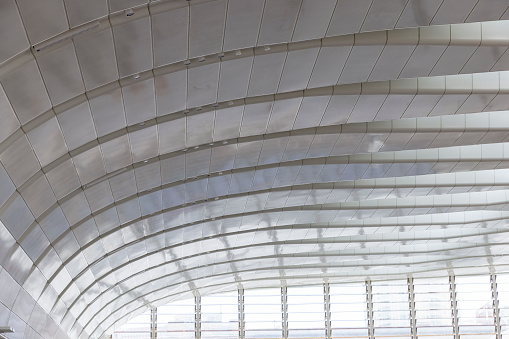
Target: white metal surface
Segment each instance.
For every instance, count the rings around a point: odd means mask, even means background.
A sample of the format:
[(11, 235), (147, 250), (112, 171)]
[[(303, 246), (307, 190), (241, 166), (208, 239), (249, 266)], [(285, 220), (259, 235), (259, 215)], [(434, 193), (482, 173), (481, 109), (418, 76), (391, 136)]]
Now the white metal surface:
[[(509, 148), (509, 41), (505, 1), (342, 1), (275, 0), (105, 1), (52, 0), (38, 7), (26, 0), (6, 1), (0, 8), (0, 287), (0, 320), (15, 328), (17, 337), (97, 338), (113, 329), (117, 320), (168, 295), (201, 295), (219, 288), (285, 287), (300, 284), (365, 280), (370, 277), (397, 278), (468, 270), (491, 274), (506, 270)], [(46, 47), (39, 51), (31, 46), (41, 43)]]

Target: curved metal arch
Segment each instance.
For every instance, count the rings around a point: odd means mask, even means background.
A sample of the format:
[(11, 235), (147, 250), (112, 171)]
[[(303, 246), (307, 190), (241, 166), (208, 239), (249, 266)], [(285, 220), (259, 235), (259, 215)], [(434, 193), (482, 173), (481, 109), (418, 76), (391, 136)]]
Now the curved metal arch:
[[(158, 214), (166, 212), (172, 210), (177, 210), (183, 207), (179, 206), (175, 206), (177, 207), (173, 207), (166, 209), (163, 210), (159, 213)], [(117, 231), (123, 227), (124, 226), (121, 226), (111, 231), (113, 232)], [(58, 271), (57, 271), (52, 278), (50, 278), (48, 282), (52, 282), (50, 281), (57, 275)], [(72, 256), (70, 259), (66, 261), (67, 263), (71, 261), (69, 260), (72, 260)], [(239, 215), (247, 215), (246, 213), (242, 213)], [(250, 212), (250, 214), (257, 213), (259, 212)], [(131, 222), (127, 224), (131, 224), (133, 222)], [(90, 243), (88, 246), (84, 246), (86, 247), (90, 246)], [(100, 236), (104, 236), (105, 234), (104, 234)], [(111, 233), (106, 234), (106, 236), (107, 235)], [(133, 221), (136, 222), (137, 220)], [(63, 268), (63, 266), (60, 267)], [(203, 203), (202, 201), (201, 203)], [(136, 196), (137, 198), (137, 195)]]
[[(360, 237), (361, 241), (371, 241), (366, 237), (362, 236)], [(292, 241), (291, 241), (286, 241), (281, 244), (292, 243)], [(337, 243), (338, 241), (340, 242), (342, 242), (337, 239), (336, 238), (333, 242)], [(299, 241), (301, 242), (296, 242), (299, 243), (307, 243), (307, 241)], [(353, 207), (355, 208), (359, 208), (363, 206), (356, 206), (358, 207)], [(500, 202), (495, 202), (492, 204), (497, 204)], [(405, 205), (404, 207), (410, 207), (409, 205)], [(140, 258), (138, 258), (133, 261), (140, 260)], [(492, 203), (487, 203), (487, 205), (490, 205)], [(401, 240), (401, 237), (399, 237), (398, 240)], [(434, 206), (434, 204), (432, 204), (429, 206)], [(163, 250), (165, 249), (160, 249), (157, 251)], [(373, 241), (377, 241), (377, 239), (376, 239)], [(204, 239), (200, 239), (200, 241), (202, 240)], [(332, 205), (337, 205), (335, 204), (334, 204)], [(397, 204), (395, 205), (400, 205), (398, 204)], [(420, 205), (418, 206), (423, 206), (421, 205)], [(472, 206), (470, 205), (469, 205), (467, 206)], [(255, 246), (253, 245), (252, 245), (250, 246)], [(484, 203), (483, 206), (485, 205)], [(252, 229), (251, 231), (253, 231)], [(349, 239), (348, 241), (350, 241)], [(226, 248), (225, 250), (227, 250)], [(131, 261), (130, 262), (131, 264)]]
[[(107, 320), (106, 319), (115, 314), (115, 312), (126, 306), (128, 304), (124, 304), (116, 309), (115, 311), (111, 312), (109, 316), (101, 321), (100, 324)], [(321, 273), (321, 277), (331, 278), (338, 277), (333, 274)], [(153, 290), (140, 296), (132, 302), (136, 300), (147, 296), (156, 291)], [(460, 261), (464, 259), (466, 260), (476, 258), (476, 256), (471, 256), (464, 258), (458, 258)], [(421, 263), (436, 263), (440, 261), (431, 260), (433, 261), (424, 261)], [(400, 276), (405, 276), (413, 270), (409, 270), (405, 273), (400, 273), (399, 272)], [(293, 278), (290, 276), (284, 276), (284, 279), (288, 281)], [(278, 270), (280, 267), (275, 267), (273, 268), (267, 268), (267, 270)], [(381, 263), (380, 266), (391, 266), (391, 264), (387, 264)], [(275, 279), (281, 280), (281, 276), (275, 277), (270, 280)], [(443, 259), (442, 261), (447, 263), (450, 259)], [(225, 273), (223, 274), (217, 274), (220, 275), (228, 275), (232, 273)], [(295, 265), (300, 269), (303, 269), (299, 265)], [(168, 287), (164, 287), (159, 289), (160, 291)], [(427, 271), (434, 271), (434, 269), (424, 270)], [(159, 279), (163, 279), (167, 277), (166, 276), (159, 278)], [(250, 271), (255, 271), (258, 269), (251, 269)], [(258, 278), (261, 279), (271, 279), (269, 278)], [(310, 279), (315, 279), (315, 277), (311, 277)], [(82, 327), (86, 328), (88, 324)], [(91, 333), (94, 333), (97, 328)], [(335, 267), (333, 266), (326, 266), (329, 267)], [(376, 275), (380, 275), (379, 273)], [(299, 277), (300, 279), (303, 277)], [(388, 274), (391, 275), (391, 273)], [(306, 275), (303, 276), (306, 277)], [(153, 302), (155, 301), (150, 301)]]
[(449, 158), (449, 160), (450, 160), (450, 159)]
[[(373, 123), (368, 123), (366, 124), (362, 124), (342, 125), (344, 126), (338, 125), (321, 128), (309, 128), (298, 130), (297, 135), (309, 135), (328, 134), (335, 135), (334, 130), (339, 129), (349, 134), (359, 128), (364, 131), (365, 135), (369, 135), (370, 126), (377, 126)], [(282, 134), (276, 133), (269, 135), (261, 135), (256, 138), (248, 138), (240, 139), (238, 143), (249, 142), (256, 140), (264, 140), (276, 138), (285, 138), (292, 135), (292, 132)], [(64, 198), (59, 200), (53, 205), (49, 207), (46, 211), (42, 213), (42, 216), (46, 215), (53, 210), (64, 201), (65, 201), (81, 191), (80, 187)], [(400, 132), (397, 128), (392, 127), (387, 129), (387, 133), (391, 134), (401, 132), (403, 133), (412, 132), (418, 132), (419, 130), (417, 127), (413, 130), (402, 129)], [(112, 176), (111, 174), (103, 177), (103, 179), (99, 178), (97, 182), (103, 181), (125, 173), (125, 170)], [(160, 156), (158, 159), (180, 155), (178, 150), (165, 155)], [(137, 163), (133, 163), (132, 168), (137, 168), (145, 165), (145, 161)], [(460, 128), (456, 129), (452, 126), (447, 129), (449, 130), (466, 131), (470, 130), (467, 128)], [(382, 126), (374, 130), (373, 132), (383, 132), (387, 127)], [(16, 191), (10, 196), (12, 197), (17, 194), (23, 195), (24, 188), (18, 191)], [(30, 233), (33, 228), (33, 225), (25, 231), (25, 235)], [(29, 183), (35, 180), (38, 176), (36, 173), (29, 181)], [(434, 132), (433, 130), (428, 128), (424, 132)], [(219, 143), (218, 147), (226, 146)], [(161, 186), (166, 186), (170, 184), (166, 184)], [(63, 235), (68, 234), (65, 231)], [(351, 126), (352, 130), (347, 126)], [(478, 127), (475, 131), (479, 131)], [(56, 239), (55, 242), (59, 240), (60, 239)], [(20, 238), (23, 239), (24, 235)], [(94, 212), (98, 214), (98, 211)], [(440, 127), (436, 130), (440, 129)]]
[[(333, 256), (342, 255), (340, 252), (336, 251), (322, 253), (320, 252), (306, 252), (294, 254), (283, 254), (258, 257), (252, 257), (244, 259), (239, 259), (215, 263), (213, 265), (224, 265), (233, 262), (240, 262), (244, 260), (252, 261), (253, 260), (261, 260), (265, 258), (275, 259), (279, 257), (283, 258), (288, 257), (293, 258), (298, 257), (302, 257), (306, 258), (316, 253), (314, 256), (318, 257), (325, 256)], [(473, 248), (482, 248), (489, 245), (485, 243), (476, 243), (468, 242), (457, 248), (446, 248), (434, 250), (435, 249), (425, 250), (417, 250), (416, 254), (423, 254), (442, 253)], [(391, 251), (382, 251), (378, 253), (371, 253), (367, 250), (363, 252), (360, 248), (361, 253), (353, 255), (354, 254), (347, 254), (346, 256), (358, 257), (362, 255), (364, 260), (368, 260), (364, 257), (374, 256), (378, 256), (381, 254), (399, 254), (402, 249)], [(201, 267), (202, 265), (192, 267), (188, 267), (183, 271), (173, 272), (161, 277), (155, 278), (144, 282), (136, 287), (134, 288), (139, 288), (161, 279), (164, 279), (168, 276), (178, 274)], [(171, 262), (166, 262), (151, 268), (148, 270), (156, 269), (159, 267), (169, 265)], [(120, 295), (114, 299), (108, 301), (102, 308), (103, 309), (108, 305), (114, 302), (114, 300), (121, 298), (121, 295)], [(256, 268), (262, 270), (269, 269), (273, 269), (273, 266), (263, 268)], [(99, 296), (86, 307), (91, 306), (94, 302), (98, 300)], [(350, 262), (348, 266), (357, 266), (354, 262)], [(323, 267), (333, 267), (335, 264), (329, 264)], [(85, 308), (80, 316), (85, 314), (86, 310)], [(116, 285), (107, 289), (109, 290), (115, 287)], [(146, 269), (143, 273), (148, 273)], [(379, 265), (380, 264), (373, 264), (374, 266)], [(118, 283), (119, 286), (123, 281)], [(409, 255), (412, 251), (408, 251)], [(197, 254), (199, 257), (201, 254)], [(488, 254), (486, 257), (490, 257)], [(183, 258), (177, 260), (183, 260)], [(228, 273), (232, 274), (234, 273), (230, 272)], [(131, 277), (124, 280), (130, 279)]]
[[(311, 228), (318, 228), (329, 227), (341, 229), (347, 226), (342, 223), (333, 222), (331, 223), (318, 223), (298, 225), (285, 225), (273, 227), (268, 227), (264, 229), (260, 229), (260, 228), (220, 234), (214, 236), (211, 238), (218, 238), (261, 231), (269, 231), (302, 228), (308, 229)], [(442, 221), (428, 222), (424, 221), (418, 224), (414, 223), (391, 223), (388, 217), (387, 222), (376, 224), (377, 223), (369, 224), (367, 227), (399, 226), (397, 227), (408, 226), (418, 226), (441, 225)], [(161, 251), (182, 246), (182, 244), (166, 246), (148, 253), (118, 267), (106, 274), (96, 280), (98, 281), (133, 262), (147, 258)], [(465, 225), (471, 223), (507, 220), (507, 216), (500, 216), (498, 217), (486, 218), (482, 220), (466, 220), (463, 222), (450, 222), (451, 225)], [(247, 248), (250, 246), (245, 246), (224, 248), (213, 252), (220, 252)], [(207, 254), (208, 250), (197, 254), (179, 258), (172, 261), (177, 261)], [(202, 237), (187, 242), (183, 245), (191, 243), (198, 242), (211, 239), (210, 237)], [(173, 230), (164, 230), (157, 234), (145, 237), (140, 240), (144, 240), (153, 236), (159, 236)], [(80, 297), (93, 286), (91, 285), (83, 291)], [(350, 227), (358, 228), (361, 225), (354, 225)], [(127, 279), (140, 273), (138, 272), (125, 279)], [(265, 245), (261, 243), (255, 246), (262, 246)], [(356, 249), (356, 251), (361, 251), (363, 250)], [(348, 224), (348, 220), (344, 223)], [(71, 304), (69, 308), (73, 308)], [(387, 252), (385, 249), (383, 253)], [(170, 262), (164, 262), (167, 264)]]

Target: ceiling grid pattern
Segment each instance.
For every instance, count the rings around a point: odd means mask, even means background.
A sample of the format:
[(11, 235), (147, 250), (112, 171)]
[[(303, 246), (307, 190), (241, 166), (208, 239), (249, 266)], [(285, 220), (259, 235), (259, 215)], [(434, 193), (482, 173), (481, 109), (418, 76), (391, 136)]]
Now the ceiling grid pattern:
[(507, 230), (509, 150), (509, 6), (506, 1), (490, 0), (364, 0), (360, 1), (264, 0), (108, 0), (51, 0), (39, 7), (26, 0), (7, 0), (0, 4), (0, 280), (0, 322), (16, 329), (8, 338), (100, 338), (146, 308), (193, 295), (255, 287), (296, 285), (324, 281), (338, 282), (413, 276), (430, 276), (507, 270)]

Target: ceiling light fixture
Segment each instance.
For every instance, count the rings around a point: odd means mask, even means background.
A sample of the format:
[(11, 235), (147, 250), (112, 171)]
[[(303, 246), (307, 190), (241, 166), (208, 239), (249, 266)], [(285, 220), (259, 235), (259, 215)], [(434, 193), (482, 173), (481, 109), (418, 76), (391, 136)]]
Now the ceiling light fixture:
[(191, 60), (187, 59), (189, 60), (185, 60), (184, 62), (184, 66), (185, 65), (187, 66), (191, 64)]
[(140, 78), (140, 74), (137, 73), (133, 75), (134, 80), (135, 79), (139, 79)]
[(134, 15), (134, 12), (132, 8), (128, 9), (125, 10), (125, 15), (128, 17), (130, 17)]
[(239, 50), (238, 50), (234, 53), (238, 56), (239, 56), (243, 53)]
[(205, 57), (201, 57), (197, 60), (200, 62), (204, 62), (205, 61)]

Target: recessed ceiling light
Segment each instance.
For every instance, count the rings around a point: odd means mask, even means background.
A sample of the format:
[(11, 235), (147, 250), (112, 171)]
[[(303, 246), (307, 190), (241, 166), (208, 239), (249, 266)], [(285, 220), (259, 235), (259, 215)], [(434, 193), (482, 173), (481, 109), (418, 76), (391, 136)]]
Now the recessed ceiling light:
[(205, 61), (205, 57), (201, 57), (197, 60), (200, 62), (204, 62)]
[(209, 146), (213, 146), (215, 144), (213, 143), (209, 143)]
[(218, 58), (223, 58), (224, 57), (224, 53), (220, 53), (219, 55), (218, 53)]
[(222, 175), (223, 173), (224, 172), (219, 172), (218, 175)]
[(197, 106), (196, 111), (201, 111), (202, 109), (202, 107), (198, 107)]
[(140, 78), (140, 74), (137, 73), (133, 75), (134, 80), (135, 79), (139, 79)]
[(185, 60), (184, 62), (184, 66), (185, 65), (187, 66), (191, 64), (191, 60), (187, 59), (189, 60)]
[(134, 12), (132, 8), (128, 9), (125, 10), (125, 14), (128, 18), (129, 17), (134, 15)]
[(229, 105), (233, 105), (233, 101), (229, 101), (228, 103)]
[(220, 105), (216, 103), (212, 105), (214, 108), (220, 107), (218, 106)]
[(270, 46), (265, 46), (264, 50), (267, 51), (271, 50), (270, 49)]
[(189, 151), (186, 149), (181, 150), (184, 152), (185, 152)]
[(199, 146), (195, 146), (194, 149), (199, 149)]
[(226, 144), (228, 143), (228, 141), (224, 141), (221, 143)]
[(238, 50), (234, 53), (238, 56), (242, 54), (243, 53), (239, 50)]
[(184, 112), (183, 110), (183, 114), (187, 115), (189, 112), (189, 110), (185, 110)]
[(149, 162), (149, 160), (145, 160), (142, 162), (147, 163)]
[(143, 122), (138, 125), (140, 126), (145, 126), (145, 122)]

